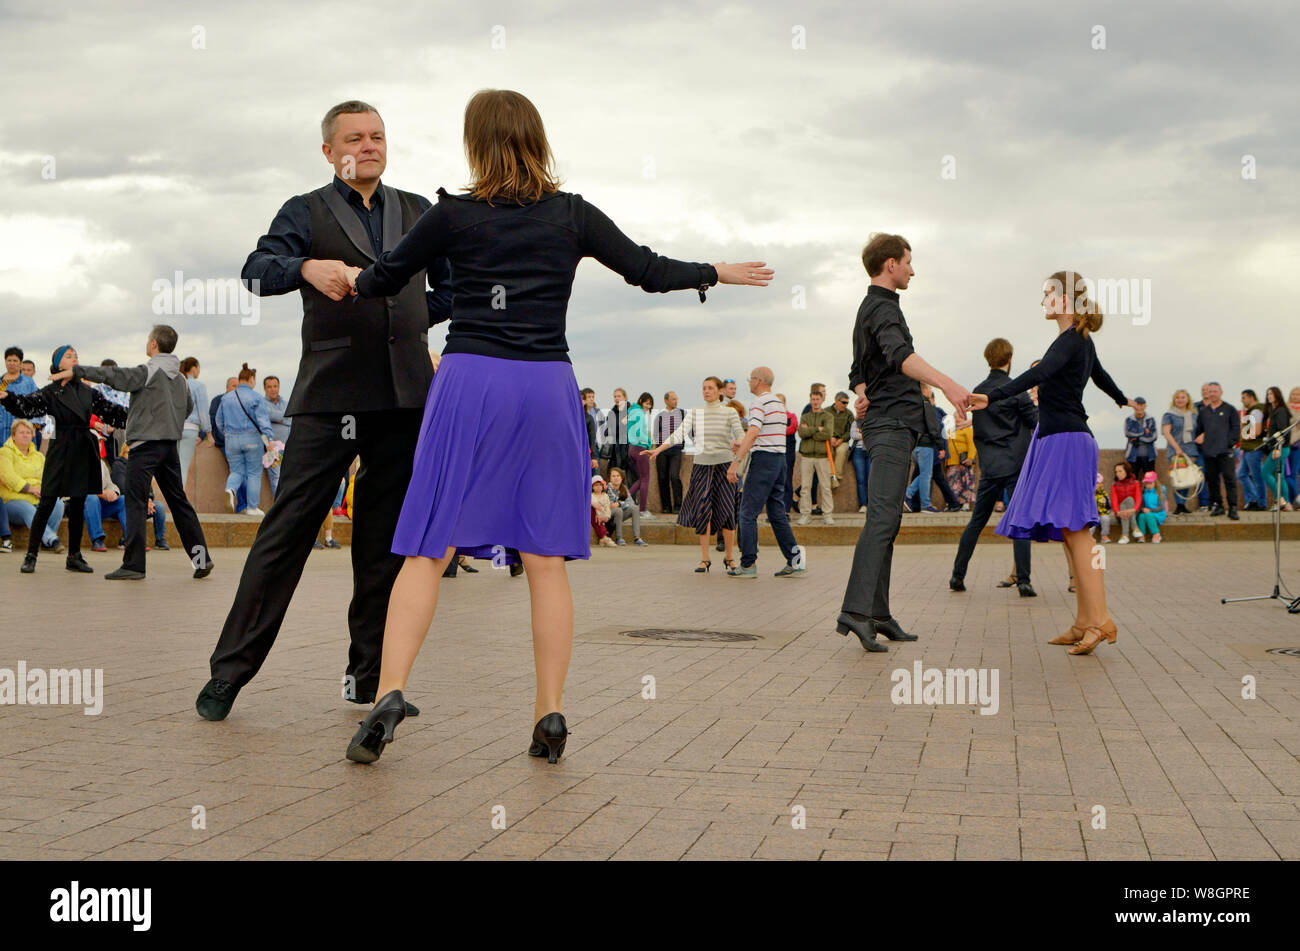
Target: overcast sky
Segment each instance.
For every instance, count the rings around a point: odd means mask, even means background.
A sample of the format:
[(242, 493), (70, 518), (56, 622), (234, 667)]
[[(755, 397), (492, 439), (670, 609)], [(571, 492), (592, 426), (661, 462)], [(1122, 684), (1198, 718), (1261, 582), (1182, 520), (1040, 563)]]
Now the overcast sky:
[[(614, 386), (699, 404), (699, 380), (708, 373), (744, 379), (752, 365), (769, 364), (798, 410), (813, 379), (846, 389), (854, 316), (868, 282), (859, 253), (871, 231), (901, 232), (913, 243), (916, 275), (902, 302), (920, 354), (970, 388), (984, 377), (983, 345), (1001, 335), (1016, 345), (1014, 373), (1045, 351), (1054, 333), (1038, 305), (1043, 277), (1063, 267), (1093, 278), (1134, 282), (1149, 310), (1108, 318), (1096, 341), (1101, 361), (1124, 390), (1162, 412), (1173, 390), (1217, 378), (1233, 403), (1242, 387), (1300, 386), (1300, 331), (1284, 275), (1300, 273), (1297, 18), (1290, 3), (1206, 6), (1167, 2), (674, 4), (543, 3), (119, 2), (99, 5), (0, 0), (7, 108), (0, 113), (0, 318), (4, 339), (35, 356), (43, 383), (51, 350), (71, 342), (85, 361), (141, 362), (147, 328), (160, 318), (180, 331), (179, 355), (197, 355), (213, 395), (243, 361), (292, 385), (300, 352), (300, 297), (265, 299), (256, 325), (235, 315), (155, 317), (153, 283), (162, 279), (232, 279), (286, 198), (326, 183), (332, 172), (319, 151), (319, 118), (334, 102), (359, 97), (381, 110), (390, 142), (386, 183), (429, 196), (469, 181), (460, 138), (465, 102), (479, 88), (515, 88), (540, 108), (567, 190), (584, 194), (637, 242), (686, 261), (766, 260), (777, 272), (770, 288), (717, 287), (703, 306), (692, 291), (649, 296), (589, 259), (580, 268), (569, 312), (568, 335), (576, 375), (607, 407)], [(1102, 447), (1120, 446), (1123, 411), (1092, 387), (1085, 398)]]

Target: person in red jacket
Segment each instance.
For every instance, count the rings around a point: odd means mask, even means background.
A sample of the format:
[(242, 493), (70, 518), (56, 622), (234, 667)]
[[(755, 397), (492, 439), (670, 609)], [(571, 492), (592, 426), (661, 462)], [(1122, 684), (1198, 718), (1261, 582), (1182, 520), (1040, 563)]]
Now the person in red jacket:
[(1130, 534), (1139, 542), (1146, 540), (1135, 526), (1135, 517), (1140, 507), (1141, 486), (1131, 465), (1126, 460), (1116, 464), (1114, 470), (1115, 480), (1112, 485), (1110, 497), (1112, 512), (1120, 521), (1119, 544), (1127, 544), (1130, 540)]

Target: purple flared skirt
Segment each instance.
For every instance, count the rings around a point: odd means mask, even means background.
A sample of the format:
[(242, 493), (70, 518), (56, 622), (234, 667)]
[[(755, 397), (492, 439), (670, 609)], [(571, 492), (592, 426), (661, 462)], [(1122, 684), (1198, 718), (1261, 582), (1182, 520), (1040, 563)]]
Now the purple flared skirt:
[(590, 558), (590, 459), (580, 392), (570, 363), (510, 360), (473, 354), (453, 353), (443, 356), (428, 394), (410, 482), (393, 539), (392, 553), (405, 556), (442, 557), (450, 546), (471, 557), (508, 560), (504, 549), (572, 559)]
[(1038, 438), (1036, 429), (1012, 497), (995, 530), (1000, 535), (1037, 541), (1063, 541), (1061, 529), (1078, 530), (1100, 523), (1094, 491), (1100, 450), (1095, 439), (1090, 432), (1065, 432)]

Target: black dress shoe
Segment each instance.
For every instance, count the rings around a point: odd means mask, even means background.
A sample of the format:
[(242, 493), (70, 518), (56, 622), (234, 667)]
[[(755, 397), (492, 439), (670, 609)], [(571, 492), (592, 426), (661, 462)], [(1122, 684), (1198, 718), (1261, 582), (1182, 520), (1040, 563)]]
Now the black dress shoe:
[(1215, 503), (1211, 508), (1209, 514), (1211, 516), (1221, 516), (1225, 514), (1224, 507), (1220, 504)]
[(945, 508), (945, 512), (957, 512), (962, 511), (962, 507), (961, 503), (957, 502), (953, 502), (948, 504)]
[(205, 578), (212, 573), (214, 562), (210, 559), (208, 559), (203, 567), (194, 569), (193, 578), (196, 579), (200, 579)]
[(1239, 516), (1238, 511), (1234, 508), (1230, 508), (1227, 513), (1228, 519), (1236, 521), (1239, 520)]
[(385, 695), (360, 724), (346, 751), (346, 756), (350, 761), (366, 764), (375, 762), (381, 756), (384, 746), (393, 741), (395, 728), (405, 717), (406, 704), (400, 691), (394, 690)]
[(1028, 581), (1022, 582), (1017, 585), (1019, 593), (1021, 597), (1036, 597), (1036, 592)]
[(469, 560), (467, 560), (459, 565), (460, 569), (461, 570), (467, 573), (479, 573), (479, 569), (475, 568)]
[(918, 641), (918, 636), (904, 632), (896, 620), (892, 618), (880, 619), (874, 617), (870, 619), (877, 633), (882, 634), (891, 641)]
[(324, 546), (320, 540), (317, 539), (312, 542), (312, 550), (323, 550)]
[(196, 698), (196, 709), (200, 716), (207, 720), (218, 721), (225, 719), (232, 707), (240, 688), (224, 680), (211, 678)]
[(568, 732), (565, 717), (561, 713), (555, 712), (546, 715), (539, 720), (535, 726), (528, 754), (535, 757), (546, 756), (549, 764), (555, 764), (565, 748)]
[(170, 547), (165, 541), (161, 540), (156, 540), (154, 547), (154, 550), (163, 551), (169, 551)]
[[(364, 694), (361, 698), (355, 699), (350, 699), (350, 702), (361, 704), (371, 704), (375, 702), (375, 693)], [(414, 717), (420, 715), (420, 709), (408, 701), (405, 701), (405, 716)]]
[(1174, 511), (1173, 515), (1185, 515), (1190, 513), (1183, 503), (1178, 503)]
[(25, 555), (24, 560), (20, 568), (20, 572), (25, 573), (34, 573), (37, 561), (37, 555), (29, 553)]
[(962, 592), (966, 590), (963, 579), (954, 576), (950, 578), (949, 585), (950, 589), (955, 592)]
[(146, 576), (145, 572), (136, 571), (125, 567), (121, 567), (109, 573), (104, 576), (106, 580), (143, 580)]
[(511, 564), (509, 567), (509, 572), (511, 578), (523, 575), (525, 570), (523, 565), (521, 564)]
[(857, 636), (864, 650), (871, 652), (888, 652), (888, 647), (876, 640), (876, 630), (870, 618), (863, 617), (860, 620), (848, 612), (842, 612), (837, 619), (836, 629), (838, 633), (846, 636), (851, 632)]
[(76, 572), (87, 573), (93, 573), (94, 569), (86, 562), (81, 554), (78, 553), (74, 556), (68, 556), (65, 561), (65, 566), (67, 570)]

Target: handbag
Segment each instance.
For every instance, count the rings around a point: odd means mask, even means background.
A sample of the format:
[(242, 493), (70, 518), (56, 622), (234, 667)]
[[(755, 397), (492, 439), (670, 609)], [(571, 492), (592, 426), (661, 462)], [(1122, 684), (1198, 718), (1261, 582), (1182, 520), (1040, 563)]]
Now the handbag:
[(1174, 489), (1183, 492), (1198, 491), (1204, 479), (1202, 469), (1185, 455), (1179, 455), (1172, 460), (1168, 475), (1170, 483)]

